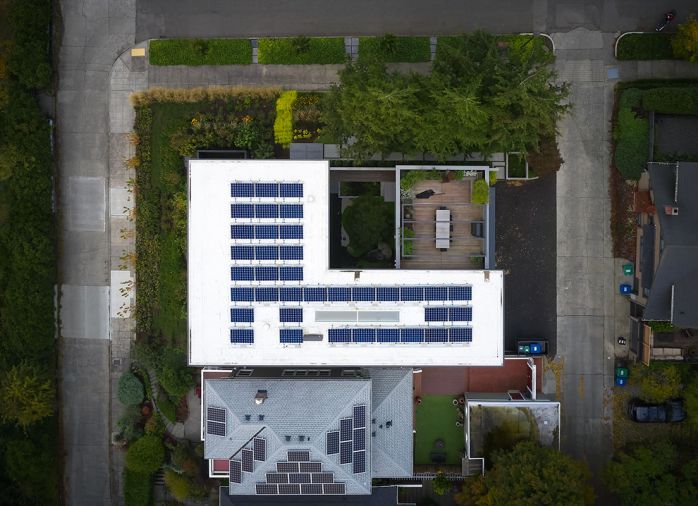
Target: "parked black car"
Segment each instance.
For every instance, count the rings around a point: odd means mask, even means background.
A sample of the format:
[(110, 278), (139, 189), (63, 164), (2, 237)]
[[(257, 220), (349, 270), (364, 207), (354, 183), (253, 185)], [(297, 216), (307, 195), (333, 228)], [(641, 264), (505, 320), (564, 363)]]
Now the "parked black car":
[(684, 420), (686, 416), (682, 399), (673, 399), (661, 404), (656, 404), (646, 403), (638, 399), (632, 399), (628, 405), (628, 414), (631, 420), (641, 423), (661, 423), (680, 422)]

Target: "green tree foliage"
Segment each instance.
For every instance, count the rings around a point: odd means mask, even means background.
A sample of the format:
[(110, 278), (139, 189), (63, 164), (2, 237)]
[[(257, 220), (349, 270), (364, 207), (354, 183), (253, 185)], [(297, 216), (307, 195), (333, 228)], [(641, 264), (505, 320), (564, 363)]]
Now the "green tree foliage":
[(53, 414), (55, 402), (55, 394), (53, 380), (37, 366), (25, 361), (13, 367), (6, 372), (0, 381), (0, 415), (3, 421), (13, 423), (25, 429), (34, 423)]
[(639, 446), (630, 452), (618, 452), (604, 470), (604, 480), (610, 490), (618, 496), (620, 504), (630, 506), (643, 506), (666, 505), (687, 506), (695, 504), (695, 498), (698, 491), (698, 459), (694, 459), (682, 465), (677, 449), (671, 442), (662, 441), (649, 445)]
[(157, 437), (153, 435), (146, 435), (129, 445), (125, 459), (125, 464), (127, 469), (134, 472), (144, 474), (151, 474), (158, 470), (164, 462), (165, 458), (165, 449), (161, 440)]
[(396, 151), (407, 153), (429, 152), (442, 161), (459, 152), (523, 151), (538, 149), (541, 137), (555, 135), (557, 119), (568, 109), (563, 103), (568, 93), (567, 87), (553, 84), (552, 55), (538, 39), (512, 39), (504, 50), (498, 38), (483, 31), (460, 37), (440, 38), (432, 73), (428, 76), (390, 72), (378, 61), (352, 63), (340, 73), (340, 83), (331, 89), (323, 103), (324, 134), (345, 146), (345, 154), (360, 159), (366, 159), (377, 153), (383, 155)]
[(128, 371), (123, 374), (119, 380), (118, 389), (118, 398), (120, 402), (126, 405), (134, 405), (139, 404), (143, 401), (144, 395), (144, 388), (142, 383), (139, 378), (135, 376), (132, 372)]
[(698, 427), (698, 374), (694, 374), (693, 378), (685, 387), (682, 392), (682, 396), (684, 399), (684, 404), (687, 415), (687, 423), (689, 423), (695, 427)]
[(436, 495), (441, 496), (445, 495), (451, 488), (451, 484), (443, 472), (438, 472), (436, 476), (432, 481), (431, 485), (433, 491)]
[(8, 143), (0, 145), (0, 181), (2, 181), (10, 178), (17, 168), (23, 164), (24, 156), (13, 144)]
[(156, 367), (158, 382), (173, 399), (178, 400), (188, 392), (195, 384), (190, 370), (187, 365), (186, 354), (180, 348), (165, 348)]
[(459, 495), (465, 504), (481, 506), (513, 504), (523, 506), (532, 505), (559, 505), (563, 504), (568, 506), (593, 504), (594, 497), (593, 490), (589, 482), (589, 472), (582, 465), (569, 457), (551, 448), (542, 447), (530, 442), (522, 442), (511, 451), (497, 453), (493, 460), (493, 468), (482, 477), (466, 483), (462, 494)]
[(45, 472), (37, 473), (37, 470), (48, 470), (56, 466), (55, 457), (45, 450), (43, 444), (38, 444), (29, 439), (9, 440), (5, 449), (4, 461), (7, 474), (18, 487), (22, 495), (35, 501), (43, 502), (56, 495), (58, 485), (55, 474)]
[(48, 52), (50, 32), (49, 27), (51, 16), (51, 2), (47, 0), (15, 0), (10, 3), (9, 18), (14, 42), (8, 63), (8, 70), (24, 87), (32, 89), (43, 89), (49, 86), (51, 79), (51, 69)]
[(672, 38), (671, 44), (675, 57), (694, 62), (698, 61), (698, 20), (696, 20), (695, 15), (691, 14), (685, 22), (678, 25), (676, 34)]
[(150, 506), (150, 501), (152, 489), (151, 475), (146, 473), (139, 473), (125, 469), (123, 474), (124, 480), (124, 496), (125, 506)]
[(363, 195), (353, 199), (351, 204), (342, 214), (342, 224), (349, 237), (348, 252), (355, 257), (360, 257), (377, 247), (380, 242), (390, 241), (392, 236), (394, 219), (392, 206), (388, 204), (380, 197), (368, 195)]
[(678, 397), (681, 390), (681, 377), (680, 372), (674, 364), (664, 364), (655, 362), (649, 367), (638, 365), (633, 366), (630, 375), (632, 383), (639, 387), (638, 397), (646, 402), (657, 403), (663, 402), (671, 398)]

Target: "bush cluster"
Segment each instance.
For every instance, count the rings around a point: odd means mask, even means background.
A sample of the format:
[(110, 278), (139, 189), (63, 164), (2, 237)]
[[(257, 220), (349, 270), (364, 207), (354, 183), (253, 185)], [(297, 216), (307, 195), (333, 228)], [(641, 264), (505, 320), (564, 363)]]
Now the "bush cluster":
[(161, 66), (168, 65), (185, 65), (189, 66), (252, 64), (252, 49), (249, 39), (163, 39), (161, 40), (152, 40), (149, 45), (149, 62), (153, 65)]
[(283, 92), (276, 101), (276, 117), (274, 123), (274, 139), (276, 143), (285, 146), (289, 146), (293, 139), (293, 107), (297, 97), (297, 92), (294, 90)]
[(11, 53), (7, 63), (8, 73), (16, 78), (20, 85), (28, 89), (46, 89), (51, 85), (52, 71), (49, 55), (51, 8), (51, 0), (14, 0), (9, 3), (8, 18), (13, 37)]
[(145, 473), (140, 473), (125, 469), (124, 472), (124, 496), (125, 506), (149, 506), (151, 502), (152, 482), (151, 474)]
[(488, 203), (489, 199), (489, 187), (488, 182), (483, 179), (478, 179), (473, 182), (471, 201), (473, 204), (477, 204), (484, 205)]
[(698, 115), (698, 87), (661, 87), (645, 90), (642, 95), (642, 106), (645, 111), (653, 111), (663, 114), (690, 115)]
[(125, 459), (125, 465), (127, 469), (136, 473), (151, 475), (161, 467), (165, 460), (165, 448), (160, 438), (154, 435), (145, 435), (131, 444), (128, 448)]
[(126, 405), (136, 405), (142, 403), (144, 396), (144, 387), (140, 379), (131, 372), (128, 371), (122, 375), (119, 381), (117, 395), (120, 402)]
[(346, 58), (344, 43), (344, 39), (339, 37), (331, 38), (320, 38), (296, 37), (294, 38), (263, 38), (258, 40), (258, 60), (260, 64), (340, 64), (345, 62)]
[(645, 168), (649, 154), (649, 127), (648, 120), (642, 108), (643, 91), (635, 88), (631, 88), (623, 91), (620, 96), (614, 138), (616, 142), (614, 158), (615, 165), (625, 179), (632, 180), (638, 179)]

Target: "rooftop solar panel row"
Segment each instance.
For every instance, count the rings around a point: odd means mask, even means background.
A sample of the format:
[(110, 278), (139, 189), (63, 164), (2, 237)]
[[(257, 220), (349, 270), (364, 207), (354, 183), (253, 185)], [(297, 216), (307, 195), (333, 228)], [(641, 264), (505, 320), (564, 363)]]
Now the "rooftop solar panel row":
[(258, 260), (262, 261), (267, 260), (303, 260), (303, 246), (277, 246), (277, 245), (251, 246), (235, 245), (231, 247), (231, 260), (237, 260), (246, 261)]
[(279, 225), (271, 224), (267, 225), (239, 224), (233, 224), (231, 227), (231, 239), (242, 240), (261, 239), (265, 240), (288, 239), (303, 239), (303, 225)]
[(254, 336), (253, 329), (243, 328), (234, 328), (230, 330), (230, 337), (231, 343), (240, 344), (254, 344)]
[(291, 328), (293, 329), (285, 328), (281, 328), (280, 331), (280, 342), (283, 344), (303, 344), (303, 329), (299, 328)]
[(328, 342), (333, 343), (370, 343), (374, 342), (383, 343), (463, 343), (472, 342), (472, 327), (428, 327), (424, 328), (410, 327), (404, 328), (329, 328), (328, 333)]

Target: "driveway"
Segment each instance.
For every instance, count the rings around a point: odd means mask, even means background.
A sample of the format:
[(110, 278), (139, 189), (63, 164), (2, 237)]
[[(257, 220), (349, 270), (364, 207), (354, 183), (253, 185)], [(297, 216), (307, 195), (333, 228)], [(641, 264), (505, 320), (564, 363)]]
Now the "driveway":
[(504, 330), (506, 351), (516, 352), (516, 339), (547, 339), (550, 347), (549, 355), (554, 356), (556, 349), (556, 175), (552, 174), (537, 180), (517, 184), (501, 181), (496, 184), (496, 266), (505, 272)]

